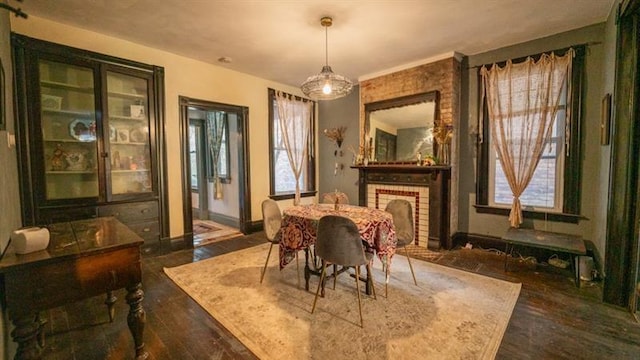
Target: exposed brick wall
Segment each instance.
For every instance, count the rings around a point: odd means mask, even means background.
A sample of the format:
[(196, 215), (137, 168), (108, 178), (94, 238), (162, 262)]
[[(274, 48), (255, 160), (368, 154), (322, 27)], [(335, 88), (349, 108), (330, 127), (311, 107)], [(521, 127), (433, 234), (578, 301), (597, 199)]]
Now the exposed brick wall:
[(431, 63), (425, 64), (360, 82), (360, 116), (361, 142), (363, 143), (364, 136), (362, 132), (365, 116), (365, 104), (404, 96), (438, 90), (440, 94), (440, 120), (445, 123), (457, 125), (460, 114), (461, 64), (455, 57), (451, 57)]

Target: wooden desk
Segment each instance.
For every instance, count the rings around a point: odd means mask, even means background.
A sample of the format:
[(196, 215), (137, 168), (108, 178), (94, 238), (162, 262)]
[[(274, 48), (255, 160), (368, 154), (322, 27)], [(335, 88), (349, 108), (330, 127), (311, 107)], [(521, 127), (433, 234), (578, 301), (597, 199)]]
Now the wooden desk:
[[(3, 296), (11, 319), (15, 327), (11, 334), (14, 341), (18, 343), (15, 359), (38, 359), (41, 355), (41, 349), (37, 341), (40, 329), (38, 318), (38, 312), (90, 297), (108, 293), (121, 288), (127, 288), (126, 300), (130, 307), (127, 320), (134, 340), (137, 359), (146, 359), (148, 355), (144, 349), (143, 334), (146, 315), (142, 306), (143, 295), (141, 279), (140, 250), (143, 240), (127, 227), (114, 218), (108, 217), (53, 224), (48, 226), (51, 234), (49, 246), (46, 250), (23, 255), (12, 253), (12, 246), (0, 263), (0, 274), (4, 275), (5, 294)], [(107, 304), (111, 307), (116, 300), (112, 297), (110, 305), (108, 299)]]
[(570, 254), (571, 260), (571, 265), (574, 269), (576, 286), (580, 287), (580, 270), (575, 261), (575, 255), (586, 255), (586, 249), (584, 242), (580, 236), (549, 232), (531, 229), (510, 228), (502, 238), (506, 242), (505, 251), (505, 271), (507, 271), (507, 260), (513, 251), (514, 245), (525, 246), (550, 250)]

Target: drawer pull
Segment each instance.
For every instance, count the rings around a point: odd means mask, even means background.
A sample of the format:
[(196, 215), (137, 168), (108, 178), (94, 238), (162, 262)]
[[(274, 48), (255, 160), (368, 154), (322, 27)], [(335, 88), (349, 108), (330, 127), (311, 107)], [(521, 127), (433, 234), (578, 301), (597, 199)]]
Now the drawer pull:
[(118, 212), (116, 212), (112, 215), (116, 217), (121, 215), (120, 214), (119, 212)]
[(148, 208), (144, 208), (146, 209), (142, 209), (141, 212), (141, 213), (145, 214), (143, 213), (147, 213), (151, 210)]
[(145, 228), (141, 231), (145, 232), (149, 232), (152, 230), (148, 227)]

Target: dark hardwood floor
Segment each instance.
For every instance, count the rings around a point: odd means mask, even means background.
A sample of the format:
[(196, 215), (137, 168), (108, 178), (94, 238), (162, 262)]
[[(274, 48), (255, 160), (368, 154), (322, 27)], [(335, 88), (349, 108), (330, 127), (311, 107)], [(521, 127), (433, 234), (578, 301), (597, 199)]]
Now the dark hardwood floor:
[[(504, 257), (491, 251), (474, 249), (445, 251), (429, 254), (426, 258), (430, 261), (509, 281), (522, 282), (522, 290), (497, 355), (497, 359), (640, 359), (640, 326), (629, 312), (624, 309), (603, 304), (600, 300), (601, 286), (596, 282), (584, 282), (580, 289), (574, 286), (571, 272), (516, 259), (509, 260), (509, 273), (504, 272)], [(163, 268), (201, 260), (239, 249), (267, 242), (262, 232), (190, 250), (184, 250), (143, 259), (144, 306), (147, 320), (144, 336), (150, 359), (256, 359), (248, 350), (164, 275)], [(133, 359), (133, 342), (126, 323), (127, 307), (123, 292), (117, 292), (116, 317), (110, 324), (103, 297), (98, 297), (51, 310), (43, 315), (47, 320), (44, 359)]]

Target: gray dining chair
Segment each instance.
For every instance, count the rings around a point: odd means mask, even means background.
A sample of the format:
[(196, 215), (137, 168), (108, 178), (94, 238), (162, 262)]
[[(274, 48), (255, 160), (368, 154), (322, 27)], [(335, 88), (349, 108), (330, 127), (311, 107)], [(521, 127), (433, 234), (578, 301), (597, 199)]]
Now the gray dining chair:
[[(364, 247), (357, 226), (352, 220), (345, 217), (333, 215), (328, 215), (321, 217), (318, 223), (317, 237), (315, 245), (316, 254), (321, 260), (321, 265), (322, 269), (311, 312), (314, 312), (321, 287), (324, 289), (324, 282), (326, 279), (326, 269), (328, 265), (336, 265), (344, 267), (353, 267), (355, 270), (355, 278), (360, 318), (360, 326), (363, 327), (363, 323), (361, 297), (359, 285), (360, 277), (360, 265), (366, 265), (367, 271), (367, 281), (373, 290), (374, 299), (376, 298), (374, 285), (371, 276), (371, 269), (370, 265), (373, 254), (364, 251)], [(335, 288), (335, 283), (338, 272), (334, 270), (334, 290)]]
[[(271, 199), (267, 199), (262, 202), (262, 210), (264, 229), (267, 238), (270, 243), (269, 251), (261, 274), (260, 283), (262, 283), (264, 278), (273, 246), (278, 245), (281, 237), (279, 233), (281, 231), (282, 215), (277, 202)], [(300, 287), (300, 277), (298, 257), (298, 253), (296, 251), (296, 264), (298, 287)]]
[[(415, 274), (413, 269), (408, 251), (406, 246), (413, 242), (415, 233), (412, 212), (412, 207), (409, 201), (402, 199), (394, 199), (387, 204), (385, 211), (389, 212), (392, 216), (397, 238), (397, 248), (401, 247), (405, 249), (405, 254), (407, 258), (415, 285), (417, 285)], [(387, 293), (387, 288), (385, 288), (385, 292)]]

